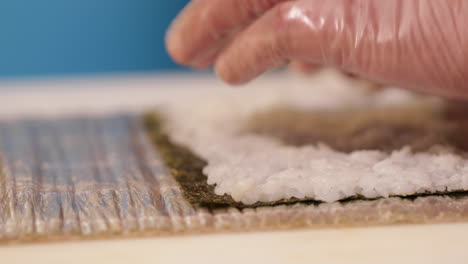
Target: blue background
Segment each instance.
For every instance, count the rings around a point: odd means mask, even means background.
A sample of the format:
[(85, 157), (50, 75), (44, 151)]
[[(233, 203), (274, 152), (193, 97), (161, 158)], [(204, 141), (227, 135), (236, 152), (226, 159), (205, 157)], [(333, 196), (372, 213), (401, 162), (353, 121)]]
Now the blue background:
[(22, 78), (26, 77), (113, 73), (146, 72), (181, 69), (173, 63), (165, 52), (164, 41), (165, 32), (170, 22), (189, 0), (0, 0), (0, 78)]

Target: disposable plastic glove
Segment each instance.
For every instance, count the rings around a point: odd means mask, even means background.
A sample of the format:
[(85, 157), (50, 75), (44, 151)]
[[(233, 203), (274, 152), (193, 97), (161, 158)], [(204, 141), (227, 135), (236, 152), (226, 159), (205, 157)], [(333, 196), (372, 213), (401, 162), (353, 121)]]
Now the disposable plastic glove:
[(292, 61), (297, 61), (311, 65), (323, 65), (332, 66), (378, 82), (454, 98), (468, 98), (468, 0), (255, 0), (193, 0), (175, 21), (167, 37), (167, 47), (171, 55), (177, 62), (194, 67), (206, 67), (214, 64), (217, 74), (229, 84), (242, 84), (248, 82), (264, 72)]

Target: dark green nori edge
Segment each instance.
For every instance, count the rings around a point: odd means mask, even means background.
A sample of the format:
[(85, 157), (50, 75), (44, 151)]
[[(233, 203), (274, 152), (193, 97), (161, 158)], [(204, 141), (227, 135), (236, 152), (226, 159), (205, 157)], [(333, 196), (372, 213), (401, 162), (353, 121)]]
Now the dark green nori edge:
[[(169, 168), (172, 175), (180, 185), (184, 196), (192, 205), (206, 208), (210, 210), (234, 207), (241, 209), (299, 203), (317, 205), (324, 202), (311, 199), (300, 199), (294, 198), (268, 203), (259, 202), (254, 204), (248, 205), (234, 201), (232, 197), (228, 195), (218, 196), (214, 191), (215, 185), (209, 185), (207, 182), (207, 176), (203, 174), (202, 169), (208, 164), (204, 160), (198, 157), (187, 148), (173, 143), (164, 131), (162, 127), (163, 120), (161, 116), (154, 112), (150, 112), (143, 115), (143, 123), (155, 148), (161, 156), (165, 165)], [(394, 196), (397, 197), (413, 200), (419, 197), (430, 196), (448, 196), (454, 199), (468, 197), (468, 191), (451, 191), (453, 192), (431, 193), (425, 193), (406, 196)], [(360, 196), (354, 196), (339, 201), (344, 204), (355, 201), (376, 200), (382, 198), (368, 198)]]
[(257, 203), (250, 205), (246, 205), (242, 203), (234, 201), (232, 197), (228, 195), (221, 196), (216, 194), (214, 190), (215, 186), (207, 184), (207, 177), (202, 171), (207, 162), (198, 157), (187, 148), (173, 143), (168, 136), (163, 130), (161, 125), (163, 121), (161, 117), (155, 113), (149, 113), (144, 115), (143, 122), (152, 142), (161, 156), (165, 164), (170, 170), (170, 172), (179, 184), (185, 197), (191, 204), (210, 209), (218, 209), (230, 207), (243, 208), (252, 208), (264, 206), (269, 206), (301, 202), (313, 204), (321, 203), (313, 200), (300, 200), (295, 198), (286, 200), (282, 200), (272, 203)]

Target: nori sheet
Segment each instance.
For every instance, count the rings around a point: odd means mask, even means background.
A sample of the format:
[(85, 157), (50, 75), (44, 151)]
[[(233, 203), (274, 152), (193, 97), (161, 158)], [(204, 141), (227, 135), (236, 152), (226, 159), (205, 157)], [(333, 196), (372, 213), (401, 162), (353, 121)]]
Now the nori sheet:
[(315, 204), (320, 202), (312, 200), (301, 200), (294, 198), (286, 200), (282, 200), (272, 203), (256, 203), (251, 205), (247, 205), (235, 201), (231, 196), (227, 195), (220, 196), (214, 193), (215, 185), (209, 185), (207, 182), (207, 176), (203, 174), (202, 170), (206, 166), (207, 162), (197, 156), (187, 148), (173, 143), (169, 138), (162, 128), (162, 117), (153, 112), (144, 115), (144, 124), (153, 143), (163, 159), (165, 164), (169, 168), (172, 175), (180, 185), (185, 198), (193, 205), (199, 206), (204, 208), (215, 209), (230, 207), (243, 208), (252, 208), (264, 206), (269, 206), (302, 202)]
[[(203, 174), (202, 170), (206, 166), (207, 162), (199, 157), (186, 147), (173, 143), (163, 128), (164, 118), (156, 112), (148, 112), (143, 117), (143, 123), (156, 149), (161, 155), (167, 167), (169, 168), (172, 175), (180, 185), (185, 198), (193, 205), (209, 209), (218, 209), (230, 207), (243, 208), (252, 208), (285, 204), (303, 203), (310, 204), (319, 204), (324, 202), (311, 199), (301, 199), (293, 198), (269, 203), (259, 202), (254, 204), (248, 205), (235, 201), (232, 197), (226, 194), (221, 196), (214, 193), (215, 185), (209, 185), (207, 182), (207, 176)], [(421, 193), (405, 196), (392, 196), (411, 200), (424, 196), (448, 196), (455, 199), (468, 196), (468, 191), (460, 190), (462, 191), (456, 191), (433, 193)], [(368, 198), (359, 195), (340, 200), (341, 204), (355, 201), (383, 199), (381, 198)], [(462, 119), (466, 121), (465, 114), (454, 119)]]

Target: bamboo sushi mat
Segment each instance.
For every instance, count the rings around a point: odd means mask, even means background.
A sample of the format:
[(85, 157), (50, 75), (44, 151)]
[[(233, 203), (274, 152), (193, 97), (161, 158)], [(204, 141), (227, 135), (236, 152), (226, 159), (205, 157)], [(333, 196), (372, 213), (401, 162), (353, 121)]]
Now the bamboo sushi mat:
[(159, 235), (200, 233), (227, 231), (250, 231), (324, 227), (381, 225), (401, 223), (430, 223), (468, 221), (468, 197), (427, 196), (414, 199), (393, 198), (353, 202), (312, 205), (300, 204), (239, 210), (235, 208), (223, 209), (212, 211), (192, 206), (185, 200), (177, 183), (163, 164), (159, 155), (146, 136), (140, 117), (131, 115), (110, 115), (102, 117), (78, 117), (44, 120), (13, 120), (0, 122), (0, 150), (1, 164), (0, 187), (0, 242), (37, 240), (99, 238), (117, 236)]

